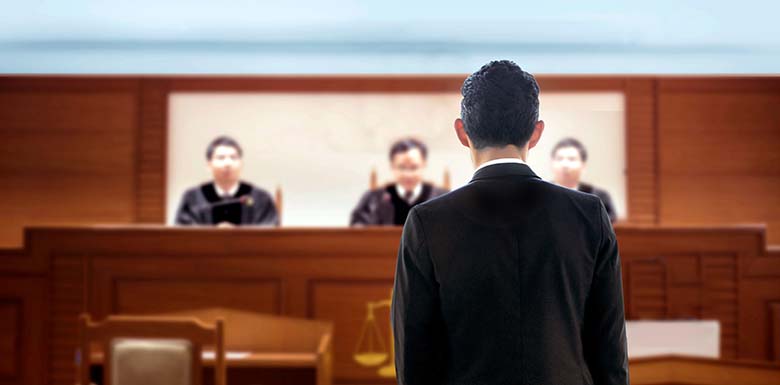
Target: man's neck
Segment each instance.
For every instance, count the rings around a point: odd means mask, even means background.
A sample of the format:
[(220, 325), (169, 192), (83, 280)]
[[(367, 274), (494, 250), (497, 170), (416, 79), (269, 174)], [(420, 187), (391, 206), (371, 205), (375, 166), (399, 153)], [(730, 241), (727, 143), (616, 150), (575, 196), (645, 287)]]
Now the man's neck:
[(473, 164), (475, 168), (479, 168), (483, 164), (492, 160), (506, 158), (516, 158), (526, 162), (528, 151), (527, 147), (519, 148), (513, 145), (509, 145), (504, 147), (489, 147), (479, 150), (471, 150)]

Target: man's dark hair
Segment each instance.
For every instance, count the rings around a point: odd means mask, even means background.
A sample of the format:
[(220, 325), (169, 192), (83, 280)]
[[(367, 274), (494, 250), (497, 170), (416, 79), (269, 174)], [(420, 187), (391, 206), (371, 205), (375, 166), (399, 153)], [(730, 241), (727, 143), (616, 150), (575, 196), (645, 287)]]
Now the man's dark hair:
[(390, 149), (389, 154), (389, 158), (391, 162), (396, 154), (403, 153), (407, 152), (414, 149), (418, 149), (421, 153), (423, 160), (427, 160), (427, 146), (421, 141), (417, 139), (413, 138), (403, 138), (393, 143)]
[(461, 104), (461, 116), (467, 134), (476, 149), (487, 147), (502, 147), (508, 145), (523, 146), (529, 141), (539, 117), (539, 87), (534, 77), (522, 69), (512, 61), (502, 60), (488, 63), (471, 75), (464, 81), (461, 91), (463, 98)]
[(219, 136), (211, 141), (206, 150), (206, 158), (210, 161), (216, 148), (219, 146), (227, 146), (235, 148), (240, 158), (244, 155), (241, 147), (236, 140), (228, 136)]
[(577, 149), (581, 158), (582, 162), (587, 162), (587, 151), (584, 145), (578, 140), (574, 138), (569, 137), (561, 140), (554, 146), (550, 156), (554, 158), (557, 151), (562, 148), (573, 147)]

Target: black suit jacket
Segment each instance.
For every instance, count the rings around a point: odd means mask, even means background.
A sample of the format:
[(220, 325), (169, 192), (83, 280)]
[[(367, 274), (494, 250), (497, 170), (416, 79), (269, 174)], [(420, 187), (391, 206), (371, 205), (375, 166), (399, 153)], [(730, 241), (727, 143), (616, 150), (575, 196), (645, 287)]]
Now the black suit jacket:
[(628, 368), (620, 262), (617, 243), (609, 218), (599, 198), (542, 181), (524, 164), (497, 164), (480, 169), (466, 186), (414, 207), (405, 224), (399, 251), (391, 313), (396, 353), (395, 361), (399, 384), (526, 384), (531, 385), (628, 384)]

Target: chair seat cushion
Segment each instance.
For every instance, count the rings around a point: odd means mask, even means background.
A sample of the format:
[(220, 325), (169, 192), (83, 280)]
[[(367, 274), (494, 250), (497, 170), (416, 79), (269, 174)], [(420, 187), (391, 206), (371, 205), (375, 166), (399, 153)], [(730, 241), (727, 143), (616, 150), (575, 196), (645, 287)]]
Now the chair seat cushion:
[(136, 339), (120, 338), (112, 340), (111, 345), (112, 356), (111, 361), (111, 384), (116, 385), (192, 385), (192, 346), (189, 341), (177, 339)]

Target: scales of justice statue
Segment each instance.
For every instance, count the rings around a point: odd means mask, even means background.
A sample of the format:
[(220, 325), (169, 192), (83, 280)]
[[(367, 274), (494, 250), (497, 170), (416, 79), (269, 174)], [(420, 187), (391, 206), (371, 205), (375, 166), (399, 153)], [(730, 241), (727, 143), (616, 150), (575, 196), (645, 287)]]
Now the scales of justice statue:
[(379, 308), (391, 307), (391, 298), (379, 301), (369, 302), (366, 304), (367, 308), (367, 314), (361, 330), (353, 357), (354, 361), (363, 366), (370, 367), (375, 367), (381, 365), (390, 358), (389, 363), (379, 368), (377, 372), (380, 377), (389, 378), (394, 378), (396, 374), (394, 362), (394, 349), (392, 329), (389, 330), (389, 342), (390, 347), (389, 354), (385, 344), (385, 340), (376, 322), (374, 311)]

